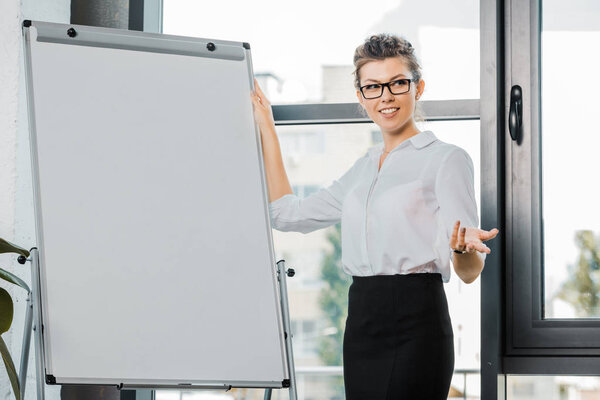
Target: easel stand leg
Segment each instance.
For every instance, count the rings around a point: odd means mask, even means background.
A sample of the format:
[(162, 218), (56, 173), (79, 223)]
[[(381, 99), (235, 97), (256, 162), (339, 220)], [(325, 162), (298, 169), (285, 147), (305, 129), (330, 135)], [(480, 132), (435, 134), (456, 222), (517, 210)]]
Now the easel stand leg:
[[(283, 317), (283, 323), (285, 335), (285, 341), (288, 365), (288, 372), (290, 380), (289, 393), (289, 400), (297, 400), (297, 392), (292, 344), (291, 324), (289, 314), (288, 296), (287, 287), (286, 276), (294, 277), (294, 270), (292, 269), (285, 270), (285, 260), (281, 260), (277, 262), (277, 270), (280, 292), (280, 298)], [(264, 399), (269, 400), (271, 399), (272, 389), (266, 389)]]
[(32, 283), (31, 294), (31, 298), (33, 309), (33, 327), (35, 347), (36, 380), (37, 386), (37, 400), (45, 400), (45, 379), (44, 360), (42, 336), (43, 325), (42, 324), (41, 302), (40, 287), (39, 253), (37, 248), (33, 248), (30, 253), (31, 259), (31, 277)]
[(32, 298), (32, 294), (30, 290), (27, 296), (26, 304), (26, 313), (24, 327), (21, 357), (19, 377), (19, 383), (21, 395), (21, 398), (24, 398), (25, 391), (29, 356), (32, 326), (33, 311)]
[(271, 400), (272, 389), (270, 388), (269, 388), (265, 389), (265, 391), (264, 400)]

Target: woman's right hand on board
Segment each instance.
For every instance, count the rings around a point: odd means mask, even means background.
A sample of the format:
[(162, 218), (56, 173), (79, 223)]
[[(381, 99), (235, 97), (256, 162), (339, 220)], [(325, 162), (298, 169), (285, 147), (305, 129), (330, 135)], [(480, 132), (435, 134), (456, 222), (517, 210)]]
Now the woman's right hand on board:
[(260, 129), (262, 134), (266, 128), (272, 128), (274, 131), (274, 119), (270, 102), (269, 101), (260, 88), (255, 77), (254, 79), (255, 87), (255, 91), (250, 94), (252, 99), (254, 114), (254, 118)]

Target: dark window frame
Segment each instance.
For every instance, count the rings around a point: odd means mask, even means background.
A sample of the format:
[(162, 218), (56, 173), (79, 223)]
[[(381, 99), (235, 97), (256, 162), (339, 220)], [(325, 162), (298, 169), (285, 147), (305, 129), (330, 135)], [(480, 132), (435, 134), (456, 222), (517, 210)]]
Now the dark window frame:
[(518, 142), (511, 140), (507, 129), (502, 130), (506, 148), (506, 244), (506, 326), (504, 342), (504, 373), (526, 374), (579, 375), (600, 375), (600, 320), (576, 319), (544, 319), (543, 230), (542, 210), (541, 149), (542, 134), (541, 119), (541, 53), (542, 0), (506, 0), (504, 12), (507, 17), (505, 28), (506, 41), (505, 52), (506, 78), (503, 89), (506, 102), (505, 111), (509, 106), (511, 86), (518, 85), (523, 89), (523, 136)]
[[(311, 104), (298, 104), (272, 105), (273, 114), (276, 126), (281, 125), (313, 125), (359, 123), (372, 123), (371, 119), (359, 113), (359, 103), (315, 103)], [(428, 121), (472, 120), (479, 119), (479, 99), (466, 99), (462, 100), (419, 101)]]

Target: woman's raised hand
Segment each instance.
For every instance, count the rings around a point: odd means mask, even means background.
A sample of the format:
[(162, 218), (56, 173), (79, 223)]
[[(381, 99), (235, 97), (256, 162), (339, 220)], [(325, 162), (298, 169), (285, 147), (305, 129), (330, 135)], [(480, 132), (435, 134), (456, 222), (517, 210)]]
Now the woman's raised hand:
[(460, 221), (456, 221), (450, 241), (450, 247), (455, 250), (464, 251), (471, 253), (478, 251), (483, 253), (490, 254), (491, 251), (483, 242), (494, 238), (499, 232), (499, 230), (495, 228), (489, 231), (482, 230), (477, 228), (467, 227), (460, 228), (460, 233), (459, 235)]
[(270, 102), (269, 101), (262, 91), (255, 77), (254, 80), (255, 90), (251, 95), (253, 106), (254, 114), (254, 118), (260, 129), (262, 134), (265, 130), (265, 128), (272, 128), (274, 131), (274, 119)]

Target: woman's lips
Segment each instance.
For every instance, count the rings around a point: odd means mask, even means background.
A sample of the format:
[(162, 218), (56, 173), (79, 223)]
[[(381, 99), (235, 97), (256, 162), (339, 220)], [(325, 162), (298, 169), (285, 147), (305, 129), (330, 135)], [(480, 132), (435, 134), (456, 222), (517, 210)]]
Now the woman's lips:
[(398, 113), (400, 109), (398, 107), (395, 112), (390, 113), (386, 113), (379, 111), (380, 114), (385, 118), (392, 118)]

